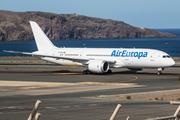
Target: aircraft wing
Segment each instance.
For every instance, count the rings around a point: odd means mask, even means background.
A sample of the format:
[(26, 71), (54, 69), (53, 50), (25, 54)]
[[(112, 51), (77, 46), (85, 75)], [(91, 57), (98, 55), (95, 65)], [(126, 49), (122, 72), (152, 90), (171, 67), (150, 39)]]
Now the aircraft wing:
[[(31, 55), (37, 57), (48, 57), (52, 58), (63, 59), (70, 60), (75, 62), (80, 61), (86, 61), (87, 62), (91, 60), (98, 60), (93, 58), (92, 59), (90, 58), (82, 58), (84, 57), (80, 58), (82, 57), (76, 58), (69, 57), (63, 56), (49, 55), (48, 55), (40, 53), (35, 53), (37, 52), (32, 53), (26, 52), (12, 51), (8, 51), (4, 50), (4, 52), (15, 53), (20, 54)], [(115, 63), (115, 61), (113, 60), (104, 60), (110, 63)]]
[(49, 55), (38, 53), (34, 52), (34, 53), (23, 52), (15, 51), (8, 51), (4, 50), (4, 52), (14, 53), (21, 54), (30, 55), (38, 57), (48, 57), (55, 58), (59, 59), (57, 58), (61, 59), (65, 59), (74, 61), (81, 60), (87, 60), (87, 61), (90, 59), (81, 58), (77, 58), (79, 59), (75, 58), (67, 57), (63, 56)]
[(10, 51), (4, 50), (4, 52), (14, 53), (21, 54), (32, 55), (32, 53), (24, 52), (14, 51)]

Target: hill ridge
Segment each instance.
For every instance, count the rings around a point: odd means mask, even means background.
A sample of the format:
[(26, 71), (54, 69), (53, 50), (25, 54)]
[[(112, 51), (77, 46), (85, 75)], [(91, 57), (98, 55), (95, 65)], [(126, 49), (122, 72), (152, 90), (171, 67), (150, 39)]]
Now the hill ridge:
[(27, 11), (29, 12), (16, 12), (10, 11), (0, 10), (0, 41), (13, 41), (20, 40), (25, 41), (34, 40), (33, 34), (31, 28), (29, 24), (29, 21), (36, 21), (45, 33), (51, 40), (72, 39), (99, 39), (132, 38), (159, 38), (174, 37), (178, 37), (175, 35), (173, 35), (169, 33), (164, 33), (153, 30), (147, 28), (143, 28), (135, 27), (123, 22), (124, 21), (117, 21), (109, 19), (105, 19), (94, 17), (88, 17), (83, 15), (69, 14), (60, 14), (41, 12)]

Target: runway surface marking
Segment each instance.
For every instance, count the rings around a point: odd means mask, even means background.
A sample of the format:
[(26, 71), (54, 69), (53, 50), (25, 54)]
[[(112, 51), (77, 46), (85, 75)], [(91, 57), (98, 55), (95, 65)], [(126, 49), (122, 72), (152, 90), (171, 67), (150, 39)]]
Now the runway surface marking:
[(130, 85), (137, 85), (134, 83), (109, 83), (95, 82), (80, 82), (76, 83), (71, 83), (59, 85), (48, 85), (38, 86), (24, 87), (20, 87), (17, 89), (27, 89), (25, 90), (30, 89), (46, 88), (61, 87), (64, 86), (70, 86), (85, 85), (121, 85), (125, 86)]
[(69, 83), (55, 82), (38, 82), (24, 81), (10, 81), (0, 80), (0, 86), (32, 86), (37, 85), (35, 86), (40, 85), (60, 85), (69, 84)]
[(44, 108), (51, 109), (56, 109), (58, 108), (52, 107), (46, 107)]
[[(122, 75), (125, 76), (130, 76), (135, 78), (133, 79), (128, 80), (117, 82), (118, 83), (125, 82), (129, 82), (134, 81), (138, 79), (138, 77), (131, 75)], [(81, 74), (79, 73), (55, 73), (53, 74), (64, 75), (70, 75), (73, 74), (71, 75), (76, 74)], [(114, 82), (113, 84), (115, 84)]]
[(134, 83), (115, 83), (99, 82), (84, 82), (72, 83), (68, 83), (52, 82), (33, 82), (27, 81), (29, 82), (25, 81), (5, 81), (1, 80), (0, 82), (0, 86), (8, 86), (19, 87), (15, 89), (23, 90), (26, 89), (26, 90), (31, 89), (46, 88), (59, 87), (66, 86), (70, 86), (85, 85), (83, 86), (92, 85), (119, 85), (124, 86), (133, 85), (137, 85)]
[[(25, 90), (31, 89), (46, 88), (58, 87), (67, 86), (83, 85), (135, 85), (135, 83), (123, 83), (126, 82), (130, 82), (134, 81), (138, 79), (138, 77), (130, 75), (124, 75), (127, 76), (135, 77), (132, 79), (123, 81), (115, 82), (86, 82), (70, 83), (54, 82), (38, 82), (22, 81), (10, 81), (0, 80), (0, 86), (15, 86), (19, 87), (18, 89), (27, 89)], [(21, 87), (18, 86), (23, 86)]]
[(123, 81), (115, 82), (86, 82), (70, 83), (54, 82), (38, 82), (22, 81), (10, 81), (0, 80), (0, 86), (23, 86), (25, 87), (20, 87), (17, 89), (31, 89), (44, 88), (57, 87), (66, 86), (81, 85), (135, 85), (135, 83), (123, 83), (125, 82), (129, 82), (134, 81), (138, 79), (138, 77), (130, 75), (125, 75), (127, 76), (131, 76), (135, 78), (133, 79)]
[(138, 79), (138, 77), (130, 75), (125, 75), (127, 76), (131, 76), (135, 78), (133, 79), (122, 81), (120, 81), (120, 83), (123, 82), (130, 82), (134, 81)]
[(62, 75), (70, 75), (81, 74), (79, 73), (55, 73), (53, 74)]

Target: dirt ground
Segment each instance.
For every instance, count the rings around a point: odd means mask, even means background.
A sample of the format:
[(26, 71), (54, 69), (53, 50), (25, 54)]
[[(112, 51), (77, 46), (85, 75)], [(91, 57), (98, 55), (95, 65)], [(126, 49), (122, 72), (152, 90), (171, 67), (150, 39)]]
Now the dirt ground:
[(159, 100), (163, 101), (161, 100), (166, 101), (179, 101), (180, 103), (180, 89), (177, 89), (175, 90), (160, 91), (150, 92), (137, 93), (127, 94), (116, 95), (108, 96), (96, 96), (95, 98), (111, 99), (116, 99), (123, 100), (127, 99), (132, 100)]

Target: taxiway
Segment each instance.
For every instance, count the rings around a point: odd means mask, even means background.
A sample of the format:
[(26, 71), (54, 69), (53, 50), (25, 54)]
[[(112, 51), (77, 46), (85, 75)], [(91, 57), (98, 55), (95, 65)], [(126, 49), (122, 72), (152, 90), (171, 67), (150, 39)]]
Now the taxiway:
[(135, 73), (126, 69), (114, 69), (112, 74), (105, 74), (86, 75), (82, 74), (83, 68), (66, 67), (49, 65), (39, 65), (39, 63), (31, 65), (17, 65), (18, 63), (14, 65), (10, 64), (9, 65), (5, 64), (0, 64), (0, 119), (8, 120), (12, 119), (17, 120), (22, 120), (27, 119), (35, 103), (39, 98), (42, 102), (38, 111), (41, 115), (40, 119), (45, 120), (53, 119), (55, 120), (59, 119), (72, 120), (85, 120), (99, 119), (97, 120), (109, 119), (117, 104), (121, 104), (122, 106), (116, 118), (117, 119), (125, 119), (130, 115), (130, 119), (137, 120), (165, 116), (174, 114), (175, 111), (178, 106), (173, 106), (169, 104), (169, 101), (157, 101), (153, 100), (149, 101), (141, 100), (125, 100), (103, 99), (99, 99), (91, 98), (92, 96), (124, 94), (133, 93), (155, 91), (171, 90), (180, 88), (180, 84), (179, 79), (180, 71), (179, 66), (171, 67), (164, 70), (162, 75), (156, 75), (157, 69), (146, 69), (142, 71)]

